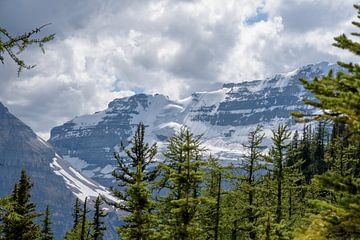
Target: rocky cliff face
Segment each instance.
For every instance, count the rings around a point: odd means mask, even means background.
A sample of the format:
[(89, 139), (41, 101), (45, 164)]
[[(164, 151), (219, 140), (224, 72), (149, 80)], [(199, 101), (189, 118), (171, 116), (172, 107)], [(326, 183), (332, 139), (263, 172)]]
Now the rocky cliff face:
[(15, 183), (19, 181), (21, 170), (25, 169), (34, 186), (31, 191), (32, 200), (36, 203), (38, 212), (43, 212), (48, 204), (51, 209), (53, 225), (53, 229), (56, 235), (56, 239), (61, 239), (64, 234), (72, 225), (72, 205), (76, 197), (83, 200), (86, 196), (94, 198), (101, 194), (105, 196), (111, 197), (104, 187), (83, 176), (78, 172), (68, 163), (63, 160), (55, 151), (52, 146), (40, 138), (27, 126), (21, 121), (9, 112), (4, 105), (0, 103), (0, 174), (1, 178), (0, 185), (0, 196), (2, 196), (10, 194)]
[(108, 186), (112, 184), (111, 172), (114, 167), (113, 152), (117, 150), (120, 142), (126, 143), (133, 131), (135, 126), (141, 121), (147, 126), (147, 141), (157, 141), (161, 152), (165, 148), (167, 138), (177, 131), (183, 125), (190, 127), (193, 132), (204, 136), (204, 145), (214, 154), (225, 160), (235, 160), (242, 156), (242, 145), (246, 140), (248, 132), (258, 124), (264, 125), (264, 130), (268, 137), (272, 134), (270, 130), (282, 122), (290, 124), (292, 129), (302, 128), (302, 125), (295, 124), (290, 116), (290, 112), (295, 111), (309, 112), (314, 110), (303, 104), (302, 99), (306, 97), (311, 98), (310, 94), (304, 90), (300, 83), (299, 78), (309, 79), (327, 74), (331, 68), (336, 72), (340, 69), (337, 65), (326, 63), (305, 66), (289, 73), (279, 74), (264, 80), (258, 80), (239, 83), (225, 84), (220, 90), (209, 92), (198, 92), (187, 98), (179, 101), (174, 101), (163, 95), (150, 95), (140, 94), (125, 98), (116, 99), (109, 104), (107, 109), (93, 114), (77, 117), (63, 125), (52, 128), (50, 142), (64, 158), (73, 164), (84, 174)]
[(31, 192), (32, 200), (37, 203), (38, 211), (43, 212), (46, 206), (49, 205), (53, 213), (54, 230), (58, 235), (62, 235), (67, 228), (71, 226), (71, 217), (72, 201), (75, 197), (70, 190), (66, 188), (66, 184), (62, 178), (54, 173), (50, 165), (55, 156), (55, 152), (50, 145), (41, 139), (27, 126), (13, 115), (9, 113), (7, 108), (0, 103), (0, 174), (1, 178), (0, 185), (0, 190), (1, 196), (11, 193), (13, 186), (19, 179), (21, 170), (26, 169), (28, 175), (29, 175), (34, 186)]

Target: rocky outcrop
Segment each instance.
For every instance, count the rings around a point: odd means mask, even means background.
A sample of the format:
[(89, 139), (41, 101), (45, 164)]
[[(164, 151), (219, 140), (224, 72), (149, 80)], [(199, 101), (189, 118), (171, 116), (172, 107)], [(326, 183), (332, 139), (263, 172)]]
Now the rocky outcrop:
[(109, 104), (107, 109), (93, 114), (77, 117), (63, 125), (52, 128), (50, 142), (65, 159), (77, 166), (82, 173), (108, 186), (113, 185), (111, 173), (115, 165), (112, 152), (117, 151), (120, 143), (127, 144), (128, 139), (132, 134), (135, 125), (142, 121), (146, 126), (147, 140), (157, 142), (161, 152), (165, 148), (167, 138), (183, 125), (190, 127), (195, 134), (203, 134), (204, 144), (212, 153), (224, 160), (236, 160), (240, 158), (242, 153), (242, 145), (246, 140), (248, 132), (258, 124), (263, 125), (267, 137), (266, 144), (269, 144), (270, 130), (281, 122), (289, 123), (293, 129), (300, 129), (303, 125), (296, 124), (289, 115), (293, 111), (311, 112), (315, 110), (303, 104), (303, 98), (312, 98), (311, 94), (304, 90), (298, 78), (312, 79), (317, 76), (323, 76), (332, 68), (335, 72), (341, 69), (337, 65), (324, 62), (306, 66), (285, 74), (277, 74), (269, 79), (251, 81), (239, 83), (224, 84), (222, 88), (212, 92), (198, 92), (185, 99), (178, 101), (174, 101), (163, 95), (151, 95), (139, 94), (126, 98), (116, 99)]

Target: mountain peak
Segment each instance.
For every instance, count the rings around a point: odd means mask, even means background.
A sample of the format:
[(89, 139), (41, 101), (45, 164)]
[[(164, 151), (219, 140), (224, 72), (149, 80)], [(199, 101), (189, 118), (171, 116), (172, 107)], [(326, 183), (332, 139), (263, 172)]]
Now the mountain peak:
[(7, 113), (8, 113), (8, 109), (0, 102), (0, 114)]

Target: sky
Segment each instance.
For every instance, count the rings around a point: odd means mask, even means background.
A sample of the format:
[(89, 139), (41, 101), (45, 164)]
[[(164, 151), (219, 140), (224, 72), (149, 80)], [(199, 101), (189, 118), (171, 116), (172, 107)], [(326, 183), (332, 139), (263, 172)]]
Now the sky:
[(115, 98), (129, 96), (139, 92), (164, 94), (173, 99), (181, 99), (196, 91), (209, 91), (220, 87), (222, 83), (237, 82), (266, 78), (276, 73), (287, 72), (304, 65), (324, 61), (354, 61), (354, 57), (349, 53), (332, 47), (333, 37), (355, 30), (350, 22), (355, 19), (356, 13), (352, 5), (358, 1), (351, 0), (75, 0), (0, 0), (0, 27), (6, 28), (11, 34), (20, 34), (47, 23), (52, 23), (41, 32), (39, 36), (55, 33), (57, 38), (45, 46), (45, 55), (36, 47), (29, 48), (20, 56), (29, 64), (36, 64), (35, 68), (29, 71), (24, 70), (18, 78), (16, 65), (7, 58), (5, 64), (0, 65), (0, 100), (13, 113), (44, 138), (48, 139), (50, 129), (77, 116), (105, 109), (108, 103)]

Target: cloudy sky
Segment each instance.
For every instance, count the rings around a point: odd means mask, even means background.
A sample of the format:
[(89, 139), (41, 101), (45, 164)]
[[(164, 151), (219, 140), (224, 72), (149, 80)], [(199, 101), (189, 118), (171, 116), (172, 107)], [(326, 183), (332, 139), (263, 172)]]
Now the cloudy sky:
[(165, 94), (174, 99), (185, 97), (195, 91), (211, 90), (226, 82), (240, 82), (245, 80), (260, 79), (275, 73), (289, 71), (306, 64), (323, 61), (352, 60), (352, 55), (331, 46), (333, 37), (352, 30), (351, 22), (354, 18), (356, 13), (351, 6), (358, 1), (352, 0), (75, 0), (0, 0), (0, 27), (4, 27), (14, 34), (25, 32), (46, 23), (52, 23), (41, 34), (56, 33), (56, 39), (47, 45), (45, 56), (38, 48), (31, 48), (22, 55), (27, 63), (38, 65), (35, 69), (23, 72), (18, 78), (16, 66), (10, 62), (0, 66), (0, 99), (10, 110), (43, 137), (47, 139), (50, 128), (71, 119), (76, 116), (104, 109), (112, 99), (140, 92)]

